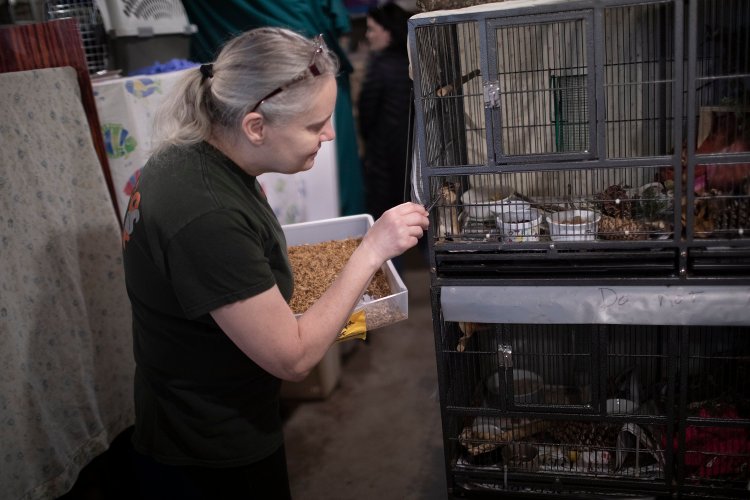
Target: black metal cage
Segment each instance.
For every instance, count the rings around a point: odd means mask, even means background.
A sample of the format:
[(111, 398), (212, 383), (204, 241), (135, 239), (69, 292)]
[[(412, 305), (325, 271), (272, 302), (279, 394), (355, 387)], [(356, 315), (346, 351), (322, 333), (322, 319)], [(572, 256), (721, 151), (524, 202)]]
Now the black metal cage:
[[(412, 18), (410, 29), (415, 95), (418, 160), (417, 194), (421, 201), (437, 200), (432, 234), (439, 272), (452, 264), (441, 255), (468, 250), (534, 262), (524, 277), (537, 280), (549, 267), (571, 263), (569, 252), (558, 254), (559, 249), (604, 253), (624, 250), (625, 261), (654, 260), (657, 274), (648, 266), (623, 273), (631, 279), (671, 282), (717, 278), (746, 281), (750, 276), (750, 126), (750, 4), (741, 0), (698, 0), (694, 1), (586, 1), (505, 3), (431, 16), (429, 12)], [(576, 261), (579, 270), (589, 264)]]
[(722, 328), (622, 325), (555, 325), (495, 324), (445, 321), (439, 325), (446, 455), (453, 494), (490, 493), (509, 496), (546, 493), (581, 498), (619, 494), (622, 498), (643, 495), (675, 497), (676, 493), (714, 498), (746, 498), (750, 470), (750, 386), (745, 382), (750, 374), (750, 339), (746, 328)]
[(415, 149), (412, 179), (413, 200), (431, 206), (428, 240), (434, 330), (449, 494), (455, 497), (572, 498), (749, 498), (750, 485), (750, 233), (750, 3), (745, 0), (523, 0), (419, 14), (409, 20), (409, 42), (415, 93)]

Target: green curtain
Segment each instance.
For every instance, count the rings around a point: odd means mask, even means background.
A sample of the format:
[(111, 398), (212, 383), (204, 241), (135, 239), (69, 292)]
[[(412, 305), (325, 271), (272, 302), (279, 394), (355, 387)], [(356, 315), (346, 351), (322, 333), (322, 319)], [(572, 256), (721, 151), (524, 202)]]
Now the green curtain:
[(223, 44), (230, 38), (246, 30), (263, 26), (277, 26), (292, 29), (308, 37), (323, 34), (327, 44), (338, 56), (341, 62), (341, 72), (337, 78), (338, 94), (334, 115), (338, 169), (340, 215), (352, 215), (364, 212), (364, 190), (351, 97), (349, 76), (352, 71), (352, 66), (338, 39), (351, 29), (348, 13), (341, 0), (255, 0), (251, 1), (231, 0), (216, 0), (209, 2), (194, 0), (182, 0), (190, 21), (199, 29), (191, 40), (191, 56), (194, 61), (203, 62), (212, 61)]

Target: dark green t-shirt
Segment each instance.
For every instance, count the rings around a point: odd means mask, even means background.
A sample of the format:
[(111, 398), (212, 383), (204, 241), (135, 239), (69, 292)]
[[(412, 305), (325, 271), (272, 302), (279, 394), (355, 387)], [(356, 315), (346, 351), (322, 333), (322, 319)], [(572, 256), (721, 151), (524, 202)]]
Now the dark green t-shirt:
[(252, 463), (273, 453), (283, 442), (279, 408), (280, 380), (260, 368), (223, 333), (209, 314), (214, 309), (259, 294), (277, 284), (287, 302), (291, 297), (293, 285), (283, 232), (255, 177), (246, 174), (227, 157), (207, 143), (169, 148), (151, 158), (141, 173), (136, 191), (132, 194), (124, 222), (123, 249), (127, 289), (132, 305), (135, 361), (136, 427), (133, 440), (137, 450), (165, 463), (213, 466), (236, 466)]

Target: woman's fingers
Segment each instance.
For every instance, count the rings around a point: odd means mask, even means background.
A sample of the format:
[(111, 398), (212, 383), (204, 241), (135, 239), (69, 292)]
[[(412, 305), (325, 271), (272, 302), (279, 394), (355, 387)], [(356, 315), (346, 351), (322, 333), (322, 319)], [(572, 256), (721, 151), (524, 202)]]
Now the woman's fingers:
[(407, 202), (389, 209), (377, 220), (366, 236), (367, 245), (385, 260), (401, 254), (418, 243), (418, 239), (422, 237), (429, 224), (427, 211), (421, 205)]

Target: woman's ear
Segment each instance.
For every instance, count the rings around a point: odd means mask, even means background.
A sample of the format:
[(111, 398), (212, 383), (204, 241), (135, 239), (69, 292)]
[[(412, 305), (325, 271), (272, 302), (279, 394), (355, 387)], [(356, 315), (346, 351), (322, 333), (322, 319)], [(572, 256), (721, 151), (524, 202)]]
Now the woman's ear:
[(247, 113), (241, 122), (243, 132), (252, 144), (257, 145), (261, 145), (264, 141), (267, 124), (265, 124), (263, 116), (259, 113), (255, 112)]

